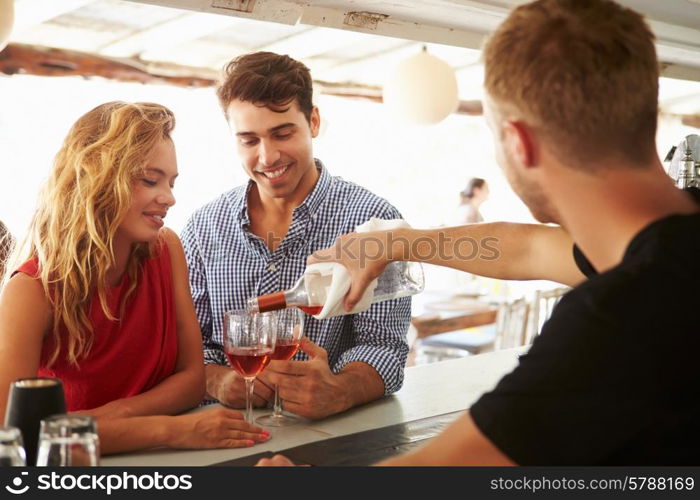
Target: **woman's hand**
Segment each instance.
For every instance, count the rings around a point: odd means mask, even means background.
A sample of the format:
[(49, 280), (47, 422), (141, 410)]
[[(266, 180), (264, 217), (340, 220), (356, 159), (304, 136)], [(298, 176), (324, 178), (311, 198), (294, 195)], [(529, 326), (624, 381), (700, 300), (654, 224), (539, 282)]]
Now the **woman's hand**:
[(242, 412), (228, 409), (215, 409), (217, 410), (206, 411), (171, 417), (168, 426), (168, 436), (166, 444), (171, 448), (192, 449), (249, 447), (258, 442), (263, 442), (269, 439), (270, 434), (262, 428), (245, 422)]

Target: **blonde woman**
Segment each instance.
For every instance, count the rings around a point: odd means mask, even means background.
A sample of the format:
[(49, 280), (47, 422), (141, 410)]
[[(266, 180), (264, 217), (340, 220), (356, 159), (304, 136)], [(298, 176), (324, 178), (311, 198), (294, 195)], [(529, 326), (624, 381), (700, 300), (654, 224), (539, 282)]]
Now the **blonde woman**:
[(71, 129), (58, 154), (30, 228), (23, 262), (7, 282), (0, 300), (0, 415), (4, 414), (9, 385), (15, 379), (40, 375), (61, 378), (65, 389), (68, 409), (97, 416), (104, 454), (155, 446), (202, 448), (250, 446), (269, 437), (266, 432), (245, 422), (237, 410), (221, 410), (171, 417), (197, 405), (205, 394), (204, 372), (200, 333), (190, 295), (184, 254), (178, 237), (163, 226), (168, 210), (175, 202), (172, 191), (178, 174), (174, 146), (170, 137), (175, 122), (171, 110), (156, 104), (111, 102), (99, 106), (81, 117)]

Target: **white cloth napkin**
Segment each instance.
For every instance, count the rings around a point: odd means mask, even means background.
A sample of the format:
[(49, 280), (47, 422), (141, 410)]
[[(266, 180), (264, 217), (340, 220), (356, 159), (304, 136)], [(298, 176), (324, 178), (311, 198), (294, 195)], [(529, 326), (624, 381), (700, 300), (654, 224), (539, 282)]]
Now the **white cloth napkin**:
[[(361, 298), (352, 311), (346, 312), (343, 306), (343, 300), (351, 285), (351, 281), (349, 273), (343, 264), (336, 263), (316, 263), (308, 266), (305, 271), (305, 281), (306, 291), (309, 296), (315, 295), (321, 300), (325, 298), (323, 309), (314, 317), (319, 320), (331, 317), (357, 313), (367, 310), (371, 305), (378, 279), (372, 281)], [(355, 232), (360, 233), (411, 227), (402, 219), (383, 220), (373, 217), (366, 222), (356, 227)]]

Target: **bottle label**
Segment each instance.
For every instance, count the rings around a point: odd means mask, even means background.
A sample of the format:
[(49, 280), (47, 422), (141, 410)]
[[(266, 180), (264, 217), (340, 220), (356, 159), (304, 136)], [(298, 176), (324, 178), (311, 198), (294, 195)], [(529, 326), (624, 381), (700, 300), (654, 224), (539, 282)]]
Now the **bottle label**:
[(266, 295), (258, 297), (258, 304), (259, 312), (264, 312), (276, 310), (283, 309), (287, 307), (284, 292), (278, 292)]

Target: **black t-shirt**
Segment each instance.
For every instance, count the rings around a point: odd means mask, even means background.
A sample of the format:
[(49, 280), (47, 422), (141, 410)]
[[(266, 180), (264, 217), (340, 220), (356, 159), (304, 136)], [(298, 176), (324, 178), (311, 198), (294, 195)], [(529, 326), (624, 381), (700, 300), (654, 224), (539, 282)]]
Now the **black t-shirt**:
[(700, 463), (700, 336), (697, 319), (700, 302), (700, 214), (670, 216), (650, 224), (631, 241), (620, 264), (607, 272), (592, 276), (564, 296), (526, 355), (522, 356), (518, 367), (502, 379), (494, 390), (483, 395), (471, 408), (472, 417), (482, 432), (508, 457), (521, 465), (606, 465), (667, 465)]
[[(588, 278), (598, 274), (597, 270), (593, 266), (576, 244), (573, 245), (573, 257), (576, 264), (580, 271)], [(683, 190), (685, 193), (689, 194), (694, 201), (700, 205), (700, 189), (695, 187), (689, 187)]]
[(585, 256), (580, 249), (575, 243), (573, 249), (573, 254), (574, 260), (577, 266), (582, 273), (588, 278), (598, 274), (597, 270), (593, 266), (590, 262)]

